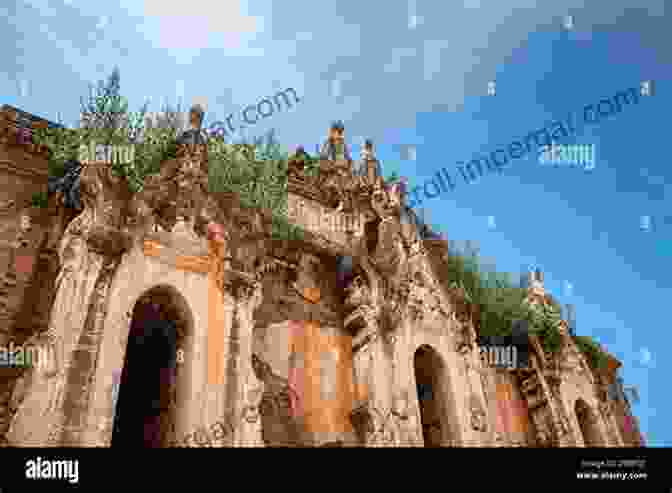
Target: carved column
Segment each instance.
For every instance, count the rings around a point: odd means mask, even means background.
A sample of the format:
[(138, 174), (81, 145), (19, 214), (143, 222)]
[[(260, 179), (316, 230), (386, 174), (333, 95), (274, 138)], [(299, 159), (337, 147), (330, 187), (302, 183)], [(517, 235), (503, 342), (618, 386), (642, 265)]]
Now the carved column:
[(468, 409), (470, 418), (470, 426), (472, 433), (476, 434), (474, 442), (474, 446), (489, 446), (493, 443), (492, 428), (489, 424), (493, 421), (489, 416), (486, 395), (486, 389), (482, 382), (481, 376), (485, 370), (482, 365), (479, 355), (478, 347), (472, 340), (472, 344), (468, 346), (463, 346), (462, 352), (462, 356), (465, 366), (466, 377), (468, 380), (470, 391), (468, 398)]
[(610, 401), (606, 392), (599, 397), (604, 397), (604, 399), (599, 399), (598, 409), (601, 421), (607, 433), (607, 436), (605, 440), (605, 445), (611, 447), (623, 447), (624, 443), (618, 431), (618, 427), (615, 420), (613, 405)]
[[(381, 333), (379, 309), (371, 305), (360, 306), (346, 321), (354, 321), (353, 314), (360, 318), (361, 331), (355, 336), (353, 346), (353, 356), (355, 371), (355, 377), (360, 393), (356, 407), (351, 415), (351, 419), (366, 447), (393, 446), (400, 440), (397, 417), (393, 416), (394, 411), (395, 361), (395, 336), (389, 334), (384, 337)], [(402, 421), (406, 421), (405, 414)]]
[(481, 365), (479, 369), (481, 384), (485, 401), (485, 406), (487, 410), (489, 437), (489, 445), (493, 447), (501, 447), (505, 445), (505, 438), (499, 428), (499, 423), (497, 395), (496, 387), (494, 379), (494, 369)]
[(230, 350), (228, 355), (227, 388), (232, 390), (227, 395), (227, 407), (233, 415), (238, 417), (235, 423), (234, 443), (238, 446), (253, 447), (263, 447), (261, 420), (259, 413), (259, 406), (263, 392), (263, 383), (258, 380), (252, 367), (252, 344), (254, 325), (254, 312), (262, 301), (262, 288), (261, 283), (244, 273), (231, 270), (224, 270), (224, 287), (233, 297), (235, 305), (230, 336), (229, 335)]
[(48, 415), (41, 420), (48, 429), (47, 444), (53, 446), (81, 446), (89, 425), (89, 407), (95, 379), (103, 330), (109, 303), (110, 287), (123, 254), (132, 244), (130, 235), (122, 229), (126, 201), (130, 194), (127, 184), (113, 174), (110, 168), (94, 166), (82, 169), (80, 191), (85, 210), (68, 225), (60, 248), (61, 270), (56, 281), (57, 292), (51, 315), (50, 326), (54, 327), (64, 352), (64, 360), (47, 398), (41, 397), (50, 407), (42, 412)]
[[(534, 369), (537, 373), (540, 385), (547, 400), (546, 403), (548, 415), (547, 418), (547, 424), (550, 428), (549, 432), (552, 434), (552, 440), (556, 446), (563, 447), (572, 447), (576, 446), (576, 440), (571, 425), (564, 409), (557, 396), (557, 390), (560, 383), (560, 376), (553, 373), (544, 372), (541, 367), (534, 354), (530, 356)], [(536, 349), (537, 354), (542, 351), (538, 340), (535, 336), (531, 336), (533, 345)], [(550, 381), (546, 378), (551, 376)]]
[(230, 358), (236, 358), (239, 377), (237, 383), (238, 390), (237, 394), (243, 398), (234, 404), (234, 416), (240, 416), (234, 439), (237, 446), (256, 447), (264, 446), (262, 435), (262, 425), (259, 410), (264, 384), (258, 380), (252, 367), (252, 348), (254, 324), (254, 312), (263, 300), (261, 283), (255, 280), (249, 280), (235, 279), (229, 287), (234, 293), (237, 306), (235, 323), (238, 327), (239, 333), (239, 355), (230, 354)]
[(62, 432), (60, 440), (61, 446), (68, 446), (72, 447), (84, 445), (82, 439), (89, 425), (86, 421), (92, 395), (97, 365), (109, 300), (109, 292), (113, 277), (122, 259), (118, 256), (111, 256), (104, 259), (102, 268), (96, 280), (92, 298), (82, 332), (72, 356), (66, 383), (66, 388), (62, 410), (63, 415)]

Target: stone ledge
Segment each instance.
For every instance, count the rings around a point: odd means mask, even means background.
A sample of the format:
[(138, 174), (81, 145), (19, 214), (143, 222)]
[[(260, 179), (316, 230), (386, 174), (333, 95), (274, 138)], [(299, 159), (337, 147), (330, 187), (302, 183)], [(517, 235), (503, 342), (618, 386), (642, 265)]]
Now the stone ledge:
[(185, 270), (203, 274), (207, 274), (211, 269), (211, 260), (209, 256), (201, 256), (179, 255), (175, 250), (164, 245), (154, 240), (145, 240), (143, 244), (143, 252), (145, 256), (153, 257), (180, 270)]

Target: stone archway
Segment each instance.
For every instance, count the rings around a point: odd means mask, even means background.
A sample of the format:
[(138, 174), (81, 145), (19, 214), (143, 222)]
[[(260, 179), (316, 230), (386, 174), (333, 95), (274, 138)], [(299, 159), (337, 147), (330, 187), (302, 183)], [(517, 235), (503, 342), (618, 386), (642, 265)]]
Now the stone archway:
[(585, 447), (602, 447), (606, 446), (606, 443), (599, 425), (598, 416), (596, 412), (582, 399), (578, 398), (575, 403), (574, 409)]
[(118, 447), (147, 447), (151, 448), (166, 447), (177, 444), (176, 430), (177, 414), (183, 406), (189, 381), (188, 369), (182, 364), (192, 359), (187, 357), (187, 340), (193, 332), (194, 322), (186, 301), (173, 287), (160, 285), (151, 288), (138, 298), (133, 309), (123, 369), (117, 377), (119, 381), (117, 390), (111, 446)]
[(446, 393), (448, 389), (445, 363), (435, 349), (428, 345), (421, 345), (414, 354), (414, 368), (420, 411), (423, 439), (426, 447), (438, 447), (457, 442), (451, 422), (450, 411)]

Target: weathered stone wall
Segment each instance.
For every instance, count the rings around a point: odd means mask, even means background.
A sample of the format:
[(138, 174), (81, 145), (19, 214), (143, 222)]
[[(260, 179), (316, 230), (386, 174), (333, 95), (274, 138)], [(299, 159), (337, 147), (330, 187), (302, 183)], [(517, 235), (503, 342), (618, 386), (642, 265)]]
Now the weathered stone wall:
[[(41, 220), (42, 212), (31, 207), (30, 202), (33, 193), (46, 191), (47, 177), (47, 161), (41, 156), (29, 153), (24, 146), (10, 145), (0, 142), (0, 273), (2, 277), (0, 300), (0, 340), (6, 338), (13, 323), (13, 319), (23, 299), (23, 292), (32, 273), (35, 256), (49, 224)], [(32, 229), (21, 235), (21, 215), (29, 215), (33, 219)], [(24, 241), (20, 242), (19, 235)]]
[[(194, 446), (193, 433), (224, 422), (228, 428), (210, 446), (313, 446), (317, 445), (420, 446), (427, 443), (422, 424), (438, 423), (438, 443), (444, 446), (571, 446), (584, 444), (575, 410), (579, 398), (593, 411), (590, 431), (600, 436), (604, 446), (619, 446), (614, 434), (616, 418), (608, 416), (597, 396), (591, 372), (571, 343), (558, 357), (545, 356), (537, 346), (526, 371), (500, 372), (482, 366), (472, 319), (440, 277), (439, 267), (446, 250), (440, 243), (420, 241), (415, 225), (400, 224), (398, 189), (382, 187), (380, 180), (347, 176), (348, 162), (321, 163), (325, 177), (293, 183), (289, 201), (291, 219), (310, 233), (304, 242), (270, 246), (258, 216), (231, 214), (230, 206), (203, 196), (204, 162), (200, 150), (197, 157), (182, 154), (151, 181), (130, 210), (128, 191), (104, 169), (85, 169), (81, 180), (85, 211), (68, 226), (59, 248), (59, 269), (50, 321), (64, 357), (55, 371), (27, 371), (10, 405), (17, 410), (6, 438), (15, 446), (110, 445), (115, 411), (115, 379), (123, 368), (134, 304), (147, 292), (160, 287), (177, 310), (184, 326), (183, 361), (178, 368), (175, 406), (166, 417), (172, 427), (170, 443)], [(346, 282), (336, 276), (337, 257), (346, 255), (353, 259), (353, 277)], [(217, 239), (199, 232), (198, 221), (213, 225), (215, 215), (223, 225)], [(431, 382), (433, 408), (419, 400), (418, 382)], [(533, 295), (544, 298), (543, 284), (536, 283)], [(37, 229), (33, 242), (38, 246), (45, 233)], [(338, 183), (351, 192), (332, 193)], [(39, 225), (48, 229), (51, 219), (44, 219)], [(425, 363), (416, 367), (419, 353)], [(339, 208), (349, 203), (347, 214)]]
[[(44, 274), (40, 272), (40, 249), (44, 247), (46, 236), (51, 226), (51, 217), (46, 210), (31, 207), (31, 198), (34, 193), (46, 191), (48, 171), (47, 161), (43, 152), (17, 138), (16, 114), (2, 111), (0, 115), (0, 344), (5, 346), (10, 338), (20, 345), (41, 327), (40, 315), (44, 315), (46, 301), (41, 298), (41, 287), (47, 284)], [(11, 398), (20, 370), (0, 367), (0, 444), (9, 428), (13, 413)]]

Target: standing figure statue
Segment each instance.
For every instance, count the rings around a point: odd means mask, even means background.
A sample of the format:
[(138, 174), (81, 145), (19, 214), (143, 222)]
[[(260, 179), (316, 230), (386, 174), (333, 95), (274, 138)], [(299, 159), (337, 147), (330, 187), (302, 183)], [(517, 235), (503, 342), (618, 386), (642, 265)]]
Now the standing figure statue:
[(189, 117), (190, 129), (181, 134), (178, 139), (178, 144), (183, 145), (206, 145), (208, 138), (206, 133), (202, 128), (205, 112), (203, 108), (197, 104), (192, 106), (189, 113)]
[(320, 158), (324, 160), (333, 160), (331, 161), (341, 160), (352, 161), (344, 138), (344, 125), (342, 121), (336, 121), (331, 126), (329, 136), (327, 140), (323, 145), (320, 154)]
[(354, 182), (351, 168), (352, 162), (349, 151), (345, 143), (344, 132), (344, 124), (340, 121), (336, 121), (331, 125), (328, 139), (323, 145), (320, 154), (320, 158), (322, 162), (320, 171), (325, 173), (327, 177), (324, 184), (325, 188), (331, 191), (336, 197), (338, 201), (336, 212), (340, 212), (343, 208), (348, 196), (347, 192)]
[(362, 175), (365, 175), (370, 185), (377, 186), (382, 186), (382, 169), (379, 162), (375, 157), (372, 140), (367, 139), (364, 144), (361, 154), (362, 164)]

